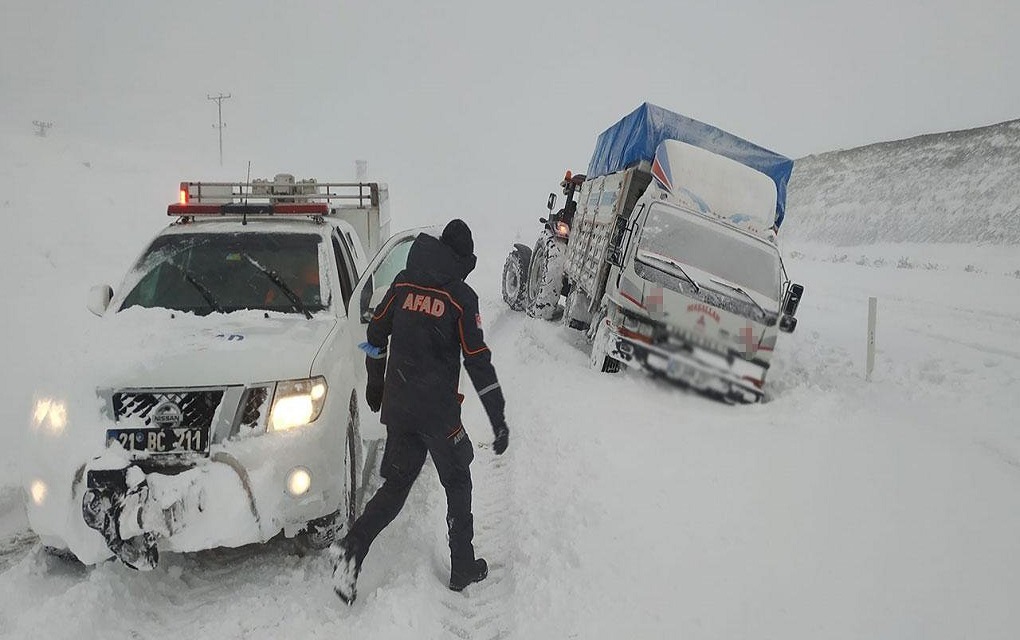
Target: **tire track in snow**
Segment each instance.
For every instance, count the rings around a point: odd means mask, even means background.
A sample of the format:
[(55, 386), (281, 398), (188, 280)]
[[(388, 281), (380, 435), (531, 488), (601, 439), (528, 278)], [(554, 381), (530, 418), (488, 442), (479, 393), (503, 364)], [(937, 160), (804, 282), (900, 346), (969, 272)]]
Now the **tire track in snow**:
[(39, 541), (38, 537), (29, 530), (23, 530), (16, 533), (0, 541), (0, 572), (4, 571), (17, 562), (29, 552)]
[(23, 501), (23, 495), (20, 487), (6, 487), (0, 490), (0, 571), (5, 570), (25, 556), (32, 547), (38, 542), (38, 538), (29, 528)]
[[(489, 575), (484, 581), (469, 586), (462, 592), (445, 591), (442, 597), (442, 604), (446, 611), (442, 623), (454, 638), (491, 640), (510, 637), (512, 633), (510, 601), (513, 594), (513, 531), (510, 515), (511, 480), (509, 455), (494, 457), (486, 447), (487, 455), (484, 464), (475, 466), (473, 506), (476, 526), (474, 543), (477, 555), (485, 557), (489, 565)], [(438, 569), (448, 577), (449, 567), (444, 564)]]

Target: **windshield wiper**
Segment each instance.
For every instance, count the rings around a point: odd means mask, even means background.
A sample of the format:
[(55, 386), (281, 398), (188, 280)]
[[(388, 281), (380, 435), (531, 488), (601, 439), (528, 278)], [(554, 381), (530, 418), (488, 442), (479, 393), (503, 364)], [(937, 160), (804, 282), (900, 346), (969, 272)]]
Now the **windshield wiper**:
[(639, 258), (648, 258), (675, 268), (690, 284), (694, 286), (696, 293), (700, 293), (701, 287), (695, 280), (688, 275), (679, 262), (665, 256), (642, 250), (638, 255)]
[(163, 261), (178, 271), (190, 285), (198, 291), (207, 303), (216, 313), (225, 313), (210, 290), (187, 270), (170, 259)]
[(257, 270), (263, 274), (281, 290), (291, 303), (294, 309), (304, 314), (307, 319), (313, 319), (312, 315), (296, 293), (290, 288), (277, 272), (266, 268), (246, 252), (243, 252), (239, 254)]
[(761, 312), (763, 318), (768, 316), (768, 312), (746, 291), (742, 288), (736, 285), (731, 284), (727, 282), (718, 280), (713, 278), (711, 282), (718, 284), (742, 294)]

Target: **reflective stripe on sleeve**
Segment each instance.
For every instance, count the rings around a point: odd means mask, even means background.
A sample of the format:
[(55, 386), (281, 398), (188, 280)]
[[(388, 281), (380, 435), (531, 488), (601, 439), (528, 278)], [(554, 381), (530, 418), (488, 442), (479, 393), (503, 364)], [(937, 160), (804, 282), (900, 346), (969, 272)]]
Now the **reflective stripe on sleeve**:
[(479, 397), (480, 397), (492, 391), (500, 388), (500, 384), (497, 382), (486, 387), (478, 392)]

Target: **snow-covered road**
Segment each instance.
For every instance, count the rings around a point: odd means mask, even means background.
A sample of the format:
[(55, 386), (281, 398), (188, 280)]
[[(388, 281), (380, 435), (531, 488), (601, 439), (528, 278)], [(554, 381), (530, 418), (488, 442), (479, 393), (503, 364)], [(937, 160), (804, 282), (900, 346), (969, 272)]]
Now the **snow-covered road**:
[[(21, 638), (521, 637), (1015, 638), (1020, 627), (1020, 612), (1013, 604), (1020, 589), (1020, 424), (1015, 414), (1020, 385), (1020, 279), (999, 272), (957, 269), (947, 257), (939, 270), (869, 266), (818, 257), (809, 252), (787, 266), (807, 288), (797, 333), (782, 337), (769, 383), (771, 401), (754, 407), (725, 406), (638, 375), (605, 376), (589, 370), (582, 339), (564, 329), (505, 311), (497, 298), (494, 267), (471, 277), (483, 297), (489, 339), (508, 400), (512, 434), (510, 453), (499, 459), (480, 446), (474, 463), (477, 546), (493, 567), (489, 580), (458, 595), (447, 592), (443, 493), (429, 466), (397, 521), (383, 534), (366, 562), (355, 607), (341, 607), (328, 587), (328, 563), (323, 555), (302, 556), (286, 540), (259, 547), (168, 557), (154, 573), (137, 573), (111, 562), (88, 570), (47, 556), (29, 543), (13, 489), (0, 496), (0, 531), (7, 541), (0, 555), (0, 637)], [(879, 297), (878, 360), (873, 383), (863, 381), (865, 321), (869, 295)], [(490, 439), (482, 408), (470, 395), (464, 416), (476, 445)]]

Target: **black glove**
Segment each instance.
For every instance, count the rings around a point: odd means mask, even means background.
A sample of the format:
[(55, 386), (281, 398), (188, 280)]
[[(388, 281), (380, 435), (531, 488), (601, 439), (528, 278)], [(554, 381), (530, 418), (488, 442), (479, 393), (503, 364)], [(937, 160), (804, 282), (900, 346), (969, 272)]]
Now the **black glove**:
[(374, 384), (371, 381), (366, 387), (365, 397), (371, 411), (375, 413), (380, 411), (382, 402), (384, 385), (380, 384)]
[(495, 437), (493, 443), (493, 451), (498, 455), (504, 454), (508, 446), (509, 432), (508, 426), (504, 424), (494, 428), (494, 433)]
[(383, 395), (386, 364), (386, 348), (375, 348), (367, 342), (359, 346), (368, 353), (366, 358), (367, 382), (365, 396), (371, 412), (379, 412), (381, 407)]

